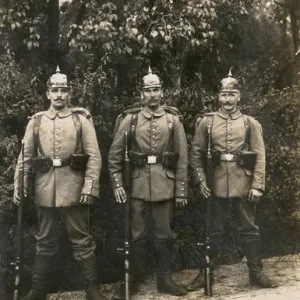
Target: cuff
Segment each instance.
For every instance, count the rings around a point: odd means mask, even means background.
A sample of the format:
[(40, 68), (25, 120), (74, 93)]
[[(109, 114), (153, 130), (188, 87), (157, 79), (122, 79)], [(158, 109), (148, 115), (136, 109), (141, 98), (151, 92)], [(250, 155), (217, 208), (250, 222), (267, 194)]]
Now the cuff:
[(206, 181), (206, 177), (203, 174), (202, 170), (200, 168), (196, 168), (196, 170), (193, 170), (192, 173), (192, 185), (194, 186), (203, 181)]
[(88, 195), (92, 196), (96, 198), (99, 198), (99, 189), (98, 184), (96, 184), (95, 180), (91, 179), (85, 179), (84, 185), (82, 190), (81, 194)]
[(176, 185), (175, 198), (187, 198), (188, 196), (188, 189), (187, 182), (183, 180), (182, 181), (178, 180), (177, 182), (176, 180)]
[(111, 182), (113, 189), (115, 189), (119, 187), (124, 186), (122, 175), (121, 173), (116, 173), (112, 174), (111, 178)]
[(263, 174), (261, 173), (256, 173), (258, 172), (254, 173), (254, 175), (252, 183), (251, 188), (256, 189), (262, 191), (266, 190), (265, 189), (265, 179)]

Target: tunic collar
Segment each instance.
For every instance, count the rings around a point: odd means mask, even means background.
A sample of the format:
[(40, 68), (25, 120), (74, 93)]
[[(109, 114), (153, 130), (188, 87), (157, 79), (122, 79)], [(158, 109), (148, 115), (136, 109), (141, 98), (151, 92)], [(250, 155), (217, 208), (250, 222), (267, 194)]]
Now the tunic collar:
[(219, 116), (225, 119), (231, 118), (232, 119), (237, 119), (242, 116), (242, 114), (238, 108), (235, 112), (234, 112), (230, 114), (227, 114), (220, 109), (217, 113)]
[(66, 108), (60, 111), (56, 111), (50, 108), (46, 111), (45, 115), (49, 118), (52, 119), (54, 119), (57, 115), (60, 118), (64, 118), (71, 115), (72, 113), (70, 109), (68, 108)]
[(141, 112), (144, 116), (145, 117), (149, 119), (153, 116), (152, 115), (155, 117), (160, 117), (164, 115), (165, 114), (165, 110), (161, 107), (160, 106), (156, 112), (152, 112), (149, 108), (145, 106), (141, 111)]

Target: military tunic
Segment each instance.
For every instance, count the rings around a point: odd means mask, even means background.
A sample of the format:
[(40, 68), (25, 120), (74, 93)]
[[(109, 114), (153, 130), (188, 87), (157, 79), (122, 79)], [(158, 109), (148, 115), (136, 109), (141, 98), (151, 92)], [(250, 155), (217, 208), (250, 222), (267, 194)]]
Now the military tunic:
[[(36, 205), (46, 207), (62, 207), (78, 205), (80, 198), (82, 194), (90, 195), (96, 198), (99, 198), (99, 180), (101, 165), (101, 157), (94, 128), (90, 121), (82, 115), (78, 115), (81, 123), (81, 133), (80, 146), (84, 153), (90, 155), (85, 172), (74, 170), (68, 165), (60, 167), (53, 167), (46, 173), (37, 172), (34, 177), (33, 187), (35, 194), (34, 198)], [(25, 145), (24, 150), (24, 161), (26, 173), (29, 173), (32, 166), (31, 159), (37, 156), (41, 156), (37, 146), (36, 139), (34, 135), (34, 121), (37, 115), (41, 115), (41, 121), (39, 131), (39, 136), (42, 148), (46, 156), (48, 156), (52, 159), (58, 158), (64, 160), (69, 158), (75, 152), (76, 138), (77, 133), (70, 108), (57, 112), (50, 110), (38, 113), (29, 121), (24, 138)], [(18, 185), (17, 177), (18, 173), (18, 166), (17, 168), (15, 182), (15, 188), (17, 191)], [(26, 184), (29, 189), (29, 184), (28, 179)]]
[[(215, 167), (213, 176), (214, 194), (218, 197), (223, 198), (227, 198), (247, 196), (251, 188), (257, 189), (263, 191), (265, 190), (265, 152), (261, 125), (252, 117), (244, 115), (239, 110), (229, 115), (219, 111), (211, 116), (213, 118), (212, 129), (212, 145), (214, 149), (223, 153), (234, 154), (241, 150), (245, 140), (246, 126), (247, 123), (246, 118), (250, 121), (251, 132), (248, 151), (253, 151), (257, 153), (257, 159), (254, 171), (242, 168), (234, 161), (222, 161)], [(203, 180), (206, 181), (206, 177), (203, 159), (203, 150), (207, 149), (207, 116), (203, 117), (196, 131), (192, 145), (191, 160), (191, 166), (195, 183), (198, 183)]]
[[(132, 198), (139, 199), (146, 201), (160, 201), (174, 199), (175, 197), (180, 198), (187, 198), (187, 145), (186, 138), (183, 127), (177, 116), (166, 113), (162, 107), (157, 113), (151, 113), (148, 108), (144, 108), (139, 112), (137, 117), (136, 138), (137, 145), (142, 153), (155, 156), (162, 155), (167, 149), (170, 131), (168, 126), (173, 126), (174, 133), (173, 140), (173, 152), (178, 153), (179, 156), (175, 170), (164, 168), (161, 163), (153, 164), (146, 164), (143, 168), (133, 167), (131, 175), (132, 179), (131, 194)], [(109, 168), (113, 188), (119, 187), (124, 185), (122, 175), (123, 162), (125, 147), (125, 132), (130, 132), (130, 124), (132, 115), (130, 114), (123, 120), (111, 146), (109, 154)]]

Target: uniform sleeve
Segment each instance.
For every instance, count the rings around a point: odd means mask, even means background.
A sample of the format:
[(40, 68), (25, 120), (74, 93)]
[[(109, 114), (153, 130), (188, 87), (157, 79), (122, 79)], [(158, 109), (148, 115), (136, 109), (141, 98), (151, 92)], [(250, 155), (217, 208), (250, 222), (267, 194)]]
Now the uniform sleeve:
[(131, 115), (127, 115), (121, 123), (118, 130), (115, 135), (111, 146), (109, 151), (108, 160), (108, 167), (110, 175), (111, 182), (113, 189), (115, 189), (124, 185), (122, 173), (123, 169), (124, 156), (126, 140), (125, 142), (125, 136), (126, 130), (129, 134), (130, 129), (130, 125)]
[(182, 124), (179, 119), (174, 117), (174, 152), (178, 154), (178, 158), (175, 176), (175, 198), (187, 198), (188, 194), (187, 177), (188, 164), (187, 143), (185, 132)]
[(266, 161), (265, 154), (265, 148), (263, 139), (263, 135), (262, 128), (259, 122), (252, 118), (251, 119), (251, 130), (250, 141), (249, 150), (257, 153), (257, 158), (255, 166), (253, 176), (254, 174), (251, 188), (256, 189), (263, 191), (265, 190), (265, 165)]
[(207, 147), (207, 119), (205, 116), (199, 123), (196, 129), (194, 137), (192, 142), (190, 159), (192, 174), (192, 182), (194, 186), (202, 181), (206, 181), (206, 177), (204, 163), (203, 153), (204, 151)]
[(99, 187), (100, 173), (102, 165), (102, 161), (95, 130), (91, 122), (84, 117), (80, 116), (82, 127), (82, 134), (81, 138), (82, 146), (84, 152), (89, 155), (89, 157), (85, 173), (85, 180), (83, 188), (81, 194), (90, 195), (96, 198), (99, 198)]
[[(36, 156), (37, 156), (37, 151), (33, 130), (34, 119), (31, 119), (28, 124), (26, 130), (23, 140), (24, 140), (24, 185), (25, 191), (28, 195), (32, 195), (32, 188), (33, 181), (32, 183), (33, 178), (32, 169), (32, 158)], [(19, 184), (19, 172), (21, 164), (22, 157), (22, 153), (20, 152), (16, 166), (14, 178), (14, 192), (16, 196), (18, 194)]]

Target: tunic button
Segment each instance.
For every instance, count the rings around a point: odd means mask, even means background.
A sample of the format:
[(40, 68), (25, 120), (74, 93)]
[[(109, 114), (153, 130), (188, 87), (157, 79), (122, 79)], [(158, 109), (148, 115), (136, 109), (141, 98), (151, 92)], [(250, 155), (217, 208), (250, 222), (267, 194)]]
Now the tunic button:
[(184, 191), (184, 188), (181, 188), (182, 191)]
[(155, 145), (157, 143), (153, 142), (152, 141), (152, 145)]
[(121, 185), (118, 184), (115, 186), (119, 187)]
[(228, 136), (230, 139), (231, 135), (231, 134), (229, 134)]
[(59, 149), (57, 149), (56, 152), (59, 152)]
[(228, 126), (231, 126), (233, 124), (230, 122), (229, 121)]
[(184, 194), (181, 194), (181, 196), (184, 196)]
[(228, 141), (229, 144), (231, 144), (231, 141)]
[(229, 147), (227, 148), (230, 150), (233, 148)]
[(157, 136), (153, 135), (151, 136), (154, 138)]
[(152, 151), (155, 151), (155, 148), (152, 148)]

